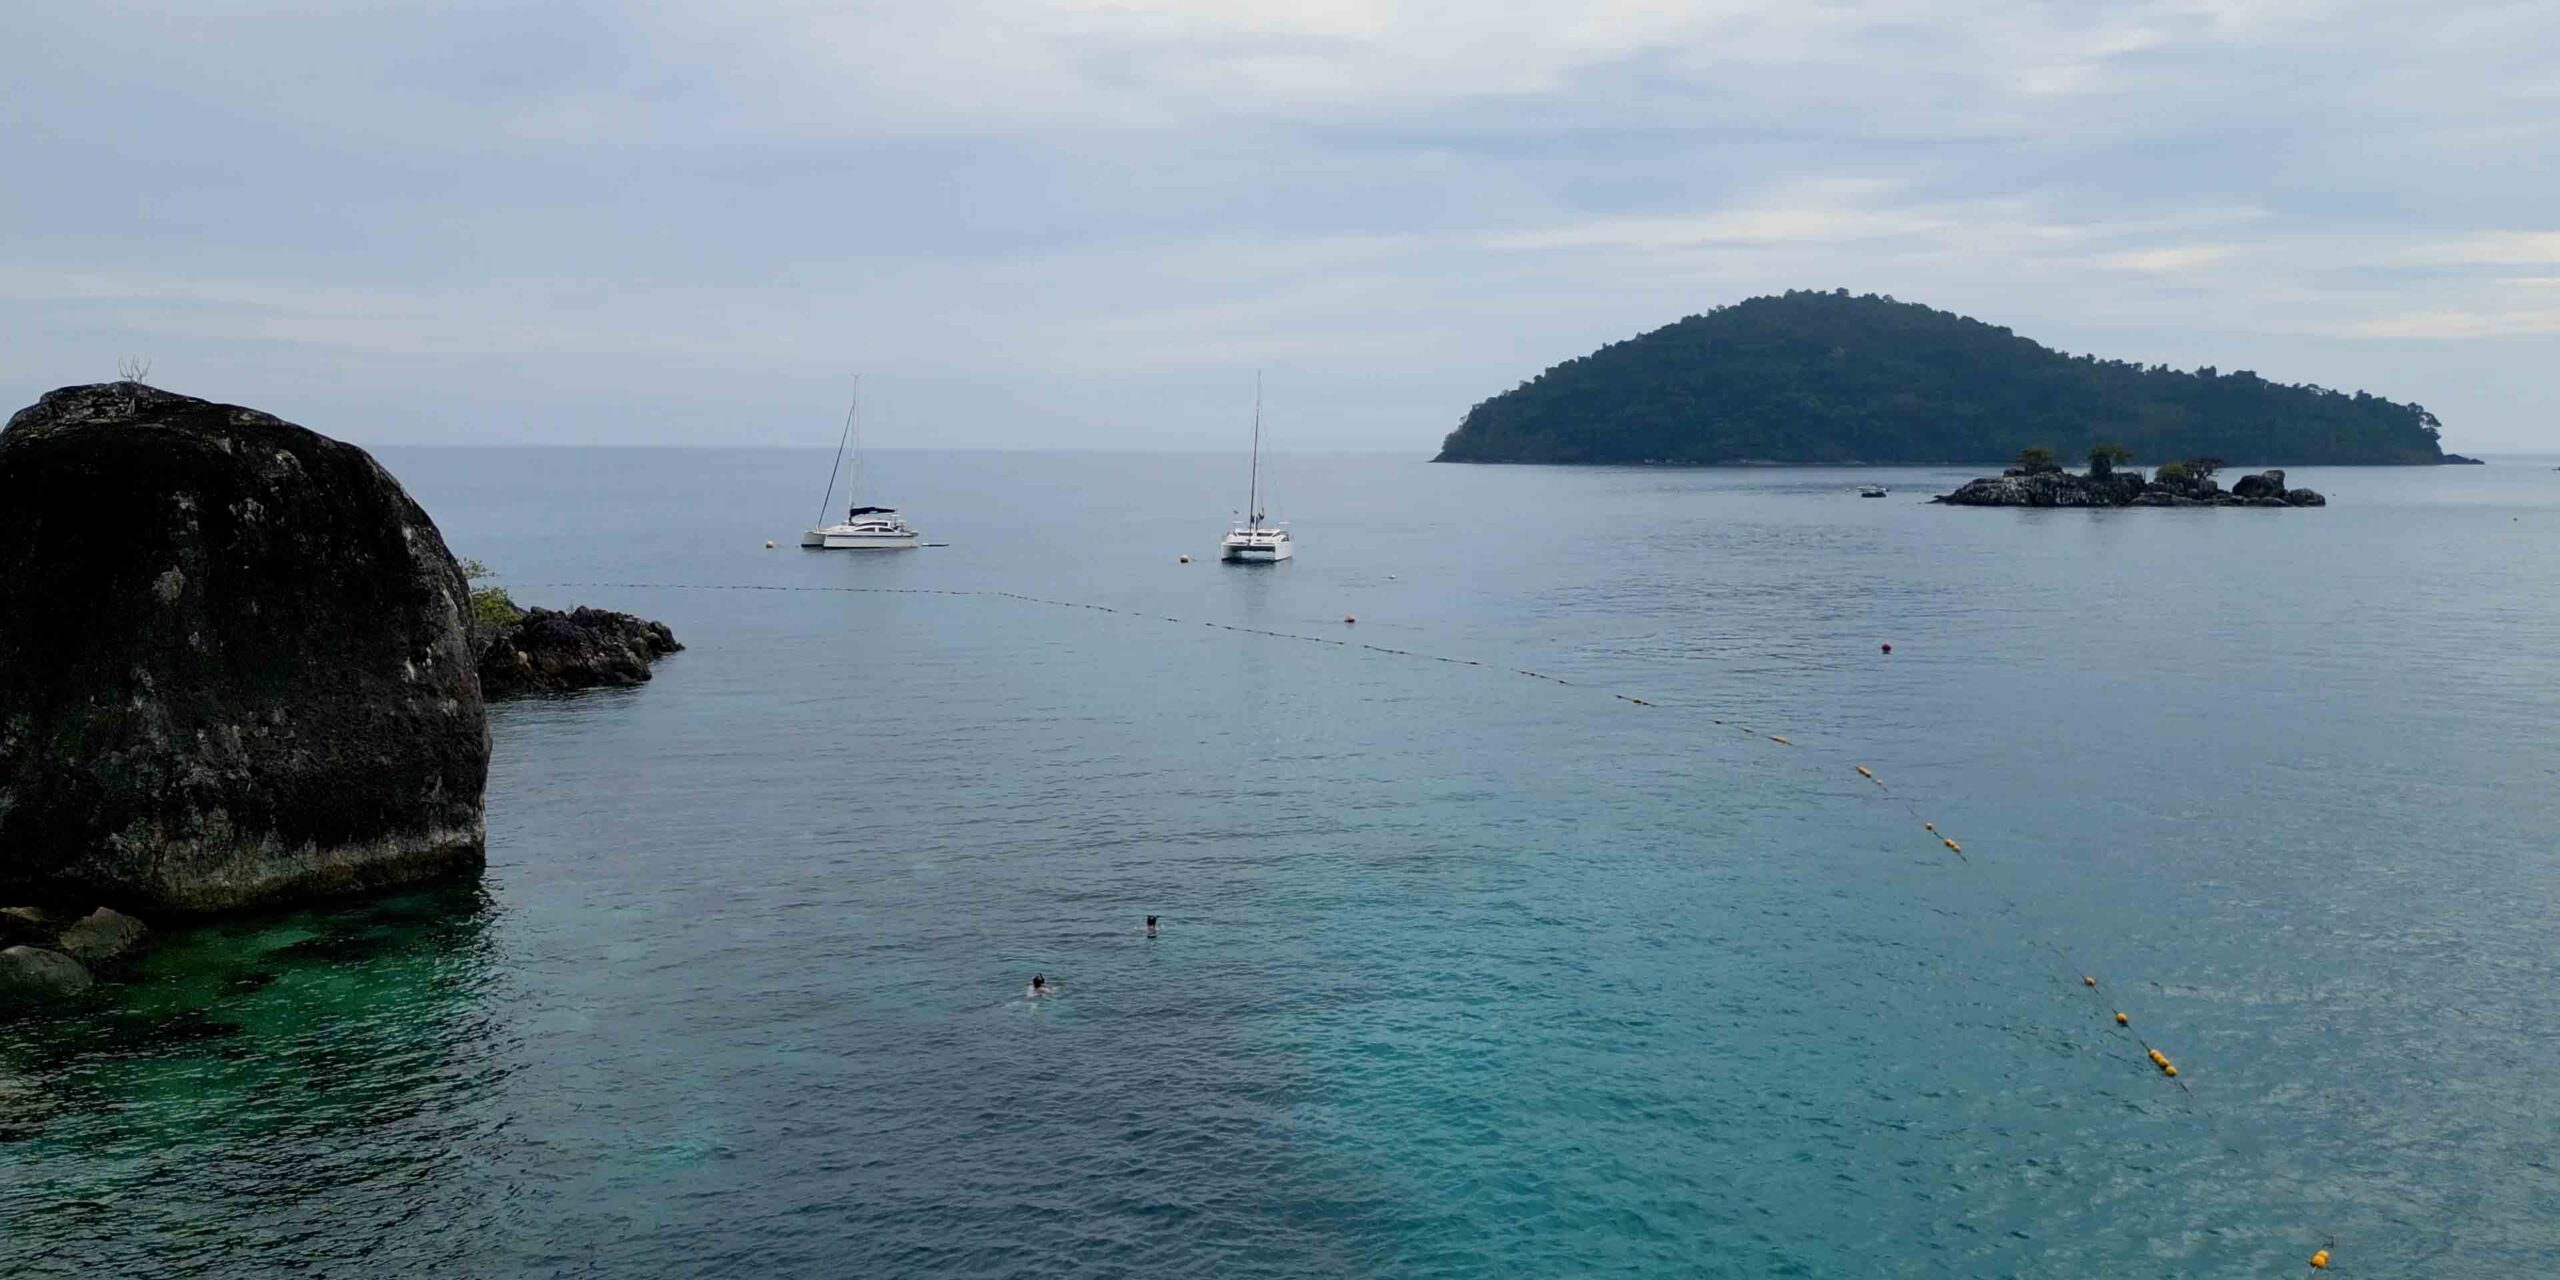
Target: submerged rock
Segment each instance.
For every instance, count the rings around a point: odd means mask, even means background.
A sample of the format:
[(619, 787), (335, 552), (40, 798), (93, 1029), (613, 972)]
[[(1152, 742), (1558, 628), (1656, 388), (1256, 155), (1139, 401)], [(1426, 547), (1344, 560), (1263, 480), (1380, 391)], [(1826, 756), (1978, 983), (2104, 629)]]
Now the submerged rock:
[(84, 993), (94, 984), (88, 971), (76, 961), (58, 952), (21, 945), (0, 949), (0, 1008), (61, 1000)]
[(148, 930), (140, 921), (109, 908), (102, 907), (62, 931), (58, 939), (59, 951), (92, 968), (120, 962), (139, 950)]
[(58, 389), (0, 430), (0, 888), (43, 900), (81, 899), (176, 913), (225, 910), (404, 883), (481, 866), (488, 734), (465, 618), (466, 583), (431, 519), (366, 452), (257, 411), (124, 383)]
[(531, 609), (494, 639), (481, 656), (479, 670), (482, 687), (489, 696), (635, 685), (652, 679), (651, 662), (682, 649), (666, 625), (618, 612), (582, 607), (566, 613), (542, 608)]

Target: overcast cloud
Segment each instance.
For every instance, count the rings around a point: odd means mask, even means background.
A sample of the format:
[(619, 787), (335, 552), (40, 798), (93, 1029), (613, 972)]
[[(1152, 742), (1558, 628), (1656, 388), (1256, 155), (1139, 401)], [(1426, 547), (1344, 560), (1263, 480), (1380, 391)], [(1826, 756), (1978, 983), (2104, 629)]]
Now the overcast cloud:
[(1721, 303), (1798, 286), (1881, 292), (1984, 318), (2064, 349), (2370, 390), (2435, 408), (2456, 449), (2560, 449), (2560, 6), (2536, 3), (1754, 4), (1629, 0), (1408, 4), (1323, 0), (962, 0), (909, 4), (336, 4), (210, 0), (176, 7), (21, 3), (2, 14), (0, 380), (10, 406), (147, 353), (163, 387), (259, 405), (362, 442), (829, 443), (852, 373), (862, 372), (882, 445), (1231, 448), (1260, 366), (1283, 445), (1428, 452), (1469, 406), (1565, 358)]

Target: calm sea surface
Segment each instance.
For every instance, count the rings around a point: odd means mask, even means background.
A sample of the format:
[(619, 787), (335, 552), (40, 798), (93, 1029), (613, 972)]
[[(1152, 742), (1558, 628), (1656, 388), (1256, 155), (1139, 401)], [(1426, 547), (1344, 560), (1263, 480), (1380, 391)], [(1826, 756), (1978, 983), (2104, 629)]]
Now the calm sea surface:
[[(1461, 468), (1390, 459), (1279, 458), (1272, 510), (1297, 522), (1301, 558), (1267, 570), (1211, 560), (1242, 483), (1241, 457), (881, 453), (866, 498), (900, 504), (942, 548), (875, 556), (801, 553), (827, 453), (386, 450), (457, 551), (491, 563), (527, 602), (601, 604), (667, 620), (689, 646), (648, 687), (496, 707), (486, 879), (466, 888), (168, 936), (138, 981), (79, 1017), (0, 1025), (0, 1274), (587, 1276), (2022, 1276), (2291, 1274), (2331, 1239), (2342, 1276), (2526, 1275), (2560, 1261), (2560, 477), (2548, 459), (2470, 468), (2295, 471), (2326, 511), (2004, 511), (1923, 506), (1962, 473)], [(878, 589), (1018, 592), (1121, 611)], [(2133, 1032), (2179, 1064), (2165, 1080)], [(1065, 994), (1026, 1002), (1035, 970)]]

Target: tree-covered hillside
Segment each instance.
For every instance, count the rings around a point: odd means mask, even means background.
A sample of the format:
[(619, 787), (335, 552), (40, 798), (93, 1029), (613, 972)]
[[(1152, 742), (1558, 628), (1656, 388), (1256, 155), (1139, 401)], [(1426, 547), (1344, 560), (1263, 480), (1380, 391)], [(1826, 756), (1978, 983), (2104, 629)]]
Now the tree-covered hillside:
[(2417, 405), (2204, 368), (2192, 373), (2060, 353), (1999, 327), (1915, 304), (1840, 292), (1796, 291), (1719, 308), (1555, 366), (1528, 383), (1476, 406), (1445, 442), (1440, 461), (1563, 463), (1970, 463), (2008, 460), (2030, 445), (2075, 458), (2102, 442), (2122, 443), (2141, 462), (2208, 456), (2279, 465), (2441, 462), (2436, 418)]

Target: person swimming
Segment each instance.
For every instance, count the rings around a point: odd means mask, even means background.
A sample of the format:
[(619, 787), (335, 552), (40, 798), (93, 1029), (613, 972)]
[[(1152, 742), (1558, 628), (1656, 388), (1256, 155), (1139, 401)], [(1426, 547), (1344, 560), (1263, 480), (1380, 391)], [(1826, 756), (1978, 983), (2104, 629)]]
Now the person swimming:
[(1041, 998), (1054, 994), (1057, 989), (1045, 983), (1045, 974), (1036, 973), (1026, 994), (1026, 998), (1035, 999)]
[(1146, 937), (1153, 938), (1158, 935), (1158, 918), (1154, 915), (1148, 915), (1145, 920), (1144, 932)]

